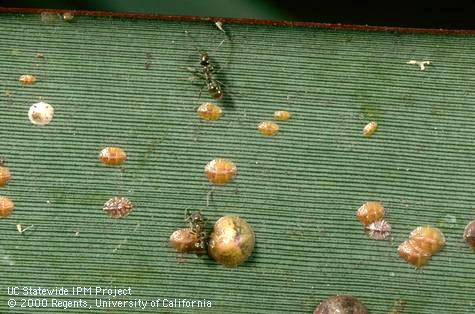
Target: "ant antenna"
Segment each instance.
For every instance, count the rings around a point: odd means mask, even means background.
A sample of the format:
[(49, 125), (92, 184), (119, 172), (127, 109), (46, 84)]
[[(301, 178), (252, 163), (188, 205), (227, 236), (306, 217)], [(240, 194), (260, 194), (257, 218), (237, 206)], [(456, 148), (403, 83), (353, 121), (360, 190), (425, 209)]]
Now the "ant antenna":
[[(180, 26), (183, 28), (184, 32), (190, 39), (193, 43), (195, 49), (201, 54), (205, 53), (205, 51), (201, 49), (199, 49), (199, 47), (198, 43), (195, 39), (189, 32), (188, 30), (184, 29), (183, 25)], [(216, 47), (211, 51), (213, 52), (219, 49), (226, 41), (226, 40), (230, 40), (230, 37), (225, 33), (226, 38), (225, 38), (219, 43), (217, 47)]]
[(186, 30), (183, 27), (183, 25), (181, 25), (184, 31), (184, 32), (188, 38), (192, 41), (194, 47), (197, 51), (200, 55), (201, 54), (205, 53), (205, 51), (199, 49), (199, 46), (197, 42), (191, 34)]

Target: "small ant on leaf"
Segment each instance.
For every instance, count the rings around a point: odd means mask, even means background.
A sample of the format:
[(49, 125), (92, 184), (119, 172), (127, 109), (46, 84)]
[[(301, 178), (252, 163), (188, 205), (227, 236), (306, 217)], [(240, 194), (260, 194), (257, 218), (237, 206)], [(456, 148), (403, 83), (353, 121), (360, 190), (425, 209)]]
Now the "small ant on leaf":
[(205, 223), (204, 218), (201, 212), (197, 211), (190, 214), (187, 208), (185, 211), (185, 221), (189, 222), (189, 227), (176, 230), (171, 235), (169, 240), (169, 244), (179, 253), (178, 260), (180, 262), (185, 262), (183, 257), (184, 253), (194, 253), (198, 256), (206, 255), (206, 240), (207, 236), (205, 230), (204, 231)]

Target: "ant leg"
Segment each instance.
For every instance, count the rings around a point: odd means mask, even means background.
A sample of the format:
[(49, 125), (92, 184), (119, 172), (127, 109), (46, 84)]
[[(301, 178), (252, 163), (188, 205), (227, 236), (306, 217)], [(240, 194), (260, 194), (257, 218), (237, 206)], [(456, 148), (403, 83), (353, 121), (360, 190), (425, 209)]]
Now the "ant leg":
[(191, 214), (188, 206), (186, 209), (185, 207), (185, 212), (184, 221), (187, 222), (191, 220)]
[(186, 261), (184, 253), (177, 253), (176, 257), (177, 263), (185, 263)]
[(200, 90), (198, 97), (199, 100), (201, 97), (201, 96), (203, 89), (207, 86), (205, 85), (204, 84)]
[(213, 198), (213, 194), (215, 190), (215, 188), (213, 185), (210, 190), (208, 192), (206, 198), (206, 208), (210, 207), (209, 206), (210, 200), (211, 199)]

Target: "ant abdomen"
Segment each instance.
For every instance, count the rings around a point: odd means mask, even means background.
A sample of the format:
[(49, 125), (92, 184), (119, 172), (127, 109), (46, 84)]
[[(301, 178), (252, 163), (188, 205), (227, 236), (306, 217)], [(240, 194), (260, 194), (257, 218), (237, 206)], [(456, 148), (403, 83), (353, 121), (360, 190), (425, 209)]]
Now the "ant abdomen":
[(221, 87), (216, 81), (212, 80), (207, 84), (208, 91), (210, 96), (213, 98), (218, 100), (223, 98), (223, 93), (221, 89)]

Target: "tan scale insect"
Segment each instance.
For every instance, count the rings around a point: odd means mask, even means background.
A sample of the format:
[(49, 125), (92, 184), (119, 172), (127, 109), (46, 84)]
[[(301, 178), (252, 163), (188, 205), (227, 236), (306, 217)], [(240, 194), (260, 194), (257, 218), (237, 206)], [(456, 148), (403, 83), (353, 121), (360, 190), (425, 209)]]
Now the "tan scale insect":
[(359, 300), (352, 296), (348, 295), (337, 295), (328, 298), (322, 301), (317, 307), (312, 314), (368, 314), (368, 310)]
[(11, 178), (11, 174), (10, 170), (6, 167), (2, 166), (0, 166), (0, 187), (2, 187), (6, 185), (9, 181)]
[(104, 204), (103, 210), (109, 217), (114, 218), (122, 218), (126, 216), (132, 211), (133, 207), (133, 205), (127, 198), (123, 197), (113, 197)]
[(464, 241), (473, 249), (475, 250), (475, 220), (474, 220), (470, 222), (469, 222), (465, 228), (463, 238), (464, 236)]
[(126, 160), (127, 156), (124, 150), (118, 147), (106, 147), (100, 152), (99, 156), (99, 160), (104, 164), (110, 166), (115, 166), (120, 165)]
[(223, 114), (222, 110), (218, 105), (211, 103), (207, 102), (202, 104), (198, 107), (196, 111), (199, 117), (204, 120), (211, 121), (215, 121), (219, 119), (222, 115)]
[(24, 74), (26, 75), (21, 75), (18, 80), (21, 84), (26, 85), (31, 85), (35, 84), (37, 80), (35, 76), (28, 74)]
[(190, 228), (183, 228), (175, 231), (171, 234), (169, 241), (170, 246), (174, 248), (179, 253), (187, 253), (192, 252), (196, 249), (196, 245), (199, 241), (198, 235)]
[(207, 177), (209, 182), (213, 184), (219, 185), (223, 185), (229, 183), (235, 176), (237, 172), (237, 168), (235, 164), (231, 161), (226, 159), (215, 159), (207, 163), (205, 167), (204, 172)]
[(370, 224), (380, 220), (384, 217), (385, 213), (385, 211), (384, 207), (382, 203), (377, 201), (370, 201), (365, 203), (357, 210), (356, 215), (357, 219), (364, 225), (366, 226)]
[(0, 196), (0, 218), (5, 218), (9, 216), (12, 212), (14, 208), (14, 204), (9, 198), (4, 196)]
[(251, 226), (243, 219), (237, 216), (223, 216), (215, 224), (209, 239), (208, 248), (208, 254), (219, 264), (229, 267), (236, 267), (246, 261), (251, 255), (255, 245), (255, 235)]
[(398, 248), (398, 255), (407, 262), (417, 267), (421, 267), (427, 263), (431, 256), (441, 250), (445, 244), (445, 238), (443, 234), (439, 229), (429, 226), (425, 226), (421, 227), (418, 227), (411, 232), (408, 240), (404, 241)]
[(258, 124), (257, 129), (262, 135), (267, 136), (272, 136), (276, 135), (279, 131), (279, 127), (275, 122), (269, 121), (265, 121)]
[(290, 112), (286, 111), (275, 111), (273, 117), (274, 115), (274, 119), (278, 121), (288, 121), (291, 116)]
[(369, 137), (373, 134), (374, 134), (377, 129), (378, 125), (376, 121), (372, 121), (365, 125), (365, 126), (362, 131), (363, 136), (365, 137)]

